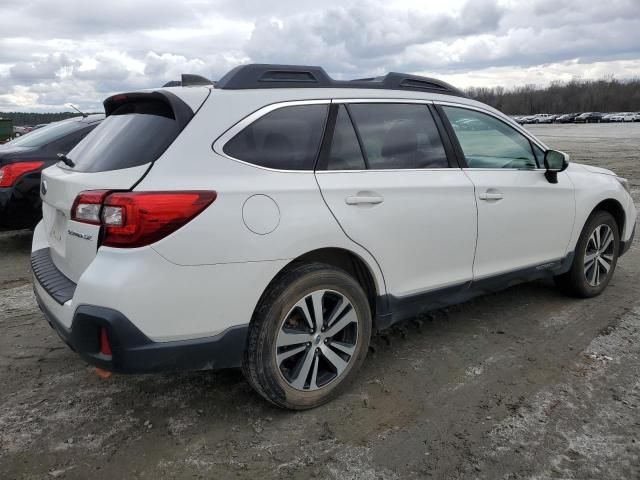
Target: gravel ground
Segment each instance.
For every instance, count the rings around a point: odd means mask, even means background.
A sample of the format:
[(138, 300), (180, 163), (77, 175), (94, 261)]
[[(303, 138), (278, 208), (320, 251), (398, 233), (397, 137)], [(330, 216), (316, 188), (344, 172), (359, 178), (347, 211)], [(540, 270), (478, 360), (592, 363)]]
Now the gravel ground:
[[(527, 284), (409, 321), (375, 338), (366, 366), (347, 394), (328, 405), (307, 412), (293, 413), (272, 408), (251, 391), (239, 372), (230, 371), (101, 378), (62, 343), (44, 321), (33, 299), (29, 274), (30, 232), (0, 233), (0, 478), (196, 478), (461, 479), (627, 479), (640, 478), (640, 242), (620, 261), (610, 287), (598, 298), (582, 301), (561, 296), (549, 281)], [(606, 125), (545, 125), (529, 127), (548, 144), (571, 153), (573, 160), (610, 168), (630, 179), (637, 204), (640, 197), (640, 124)]]

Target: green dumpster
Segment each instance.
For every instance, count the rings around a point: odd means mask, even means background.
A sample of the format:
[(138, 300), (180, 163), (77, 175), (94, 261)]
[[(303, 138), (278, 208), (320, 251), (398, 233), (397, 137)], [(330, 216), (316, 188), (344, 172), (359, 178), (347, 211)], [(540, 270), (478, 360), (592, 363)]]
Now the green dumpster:
[(0, 118), (0, 143), (3, 143), (11, 139), (13, 133), (12, 120), (10, 119), (6, 119)]

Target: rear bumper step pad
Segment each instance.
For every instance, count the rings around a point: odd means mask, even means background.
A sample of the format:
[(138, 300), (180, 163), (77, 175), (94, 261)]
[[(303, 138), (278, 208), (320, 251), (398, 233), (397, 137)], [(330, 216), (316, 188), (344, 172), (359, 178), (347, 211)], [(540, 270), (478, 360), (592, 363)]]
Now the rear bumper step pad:
[(45, 248), (32, 252), (31, 257), (31, 267), (35, 277), (44, 290), (58, 303), (62, 305), (72, 298), (76, 288), (76, 284), (64, 275), (55, 265), (52, 261), (49, 248)]

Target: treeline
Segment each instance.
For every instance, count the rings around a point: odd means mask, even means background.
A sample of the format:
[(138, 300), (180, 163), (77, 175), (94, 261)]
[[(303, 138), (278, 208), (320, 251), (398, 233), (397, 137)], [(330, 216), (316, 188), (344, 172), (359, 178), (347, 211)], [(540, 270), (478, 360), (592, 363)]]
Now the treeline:
[(49, 123), (79, 116), (79, 113), (75, 112), (40, 113), (12, 112), (0, 112), (0, 118), (8, 118), (12, 120), (14, 126), (25, 126), (23, 125), (33, 126), (39, 124)]
[(494, 107), (507, 114), (565, 113), (594, 111), (599, 112), (620, 112), (625, 111), (640, 112), (640, 79), (622, 80), (611, 78), (598, 80), (574, 80), (567, 82), (554, 82), (544, 88), (529, 85), (507, 89), (503, 87), (484, 88), (486, 87), (469, 88), (466, 93), (471, 97)]

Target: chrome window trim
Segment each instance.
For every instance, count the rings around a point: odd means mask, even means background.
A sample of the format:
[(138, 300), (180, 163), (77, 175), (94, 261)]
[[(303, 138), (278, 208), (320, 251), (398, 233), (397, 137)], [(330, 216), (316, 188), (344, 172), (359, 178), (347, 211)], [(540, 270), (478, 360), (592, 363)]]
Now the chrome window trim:
[[(496, 167), (490, 168), (481, 168), (465, 167), (461, 169), (464, 171), (483, 171), (506, 172), (546, 172), (546, 169), (542, 168), (534, 168), (536, 169), (530, 168), (500, 168)], [(561, 171), (557, 173), (562, 173)]]
[(489, 115), (514, 129), (545, 151), (550, 149), (518, 124), (513, 124), (498, 116), (492, 111), (464, 103), (425, 99), (395, 98), (354, 98), (317, 99), (286, 101), (273, 103), (260, 108), (242, 119), (228, 129), (213, 142), (212, 148), (215, 153), (230, 160), (249, 166), (267, 171), (283, 173), (306, 174), (360, 173), (365, 172), (399, 172), (452, 171), (479, 170), (507, 172), (519, 171), (544, 172), (545, 168), (527, 169), (521, 169), (450, 167), (446, 168), (400, 169), (328, 170), (294, 170), (276, 169), (258, 165), (230, 156), (224, 152), (224, 147), (228, 141), (249, 125), (265, 115), (278, 109), (291, 106), (312, 105), (347, 104), (356, 103), (397, 103), (422, 104), (427, 105), (432, 104), (465, 108)]
[(316, 170), (315, 173), (318, 174), (350, 173), (363, 173), (376, 172), (380, 173), (399, 172), (436, 172), (438, 171), (443, 172), (462, 171), (462, 169), (458, 167), (448, 167), (446, 168), (426, 168), (396, 169), (374, 169), (342, 170)]
[(416, 99), (394, 98), (334, 98), (331, 102), (332, 104), (353, 103), (384, 103), (407, 104), (432, 104), (435, 102), (433, 100), (423, 99)]

